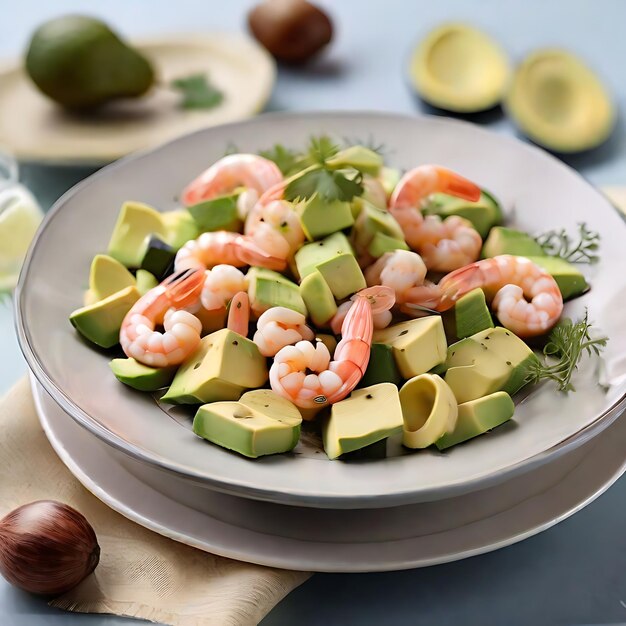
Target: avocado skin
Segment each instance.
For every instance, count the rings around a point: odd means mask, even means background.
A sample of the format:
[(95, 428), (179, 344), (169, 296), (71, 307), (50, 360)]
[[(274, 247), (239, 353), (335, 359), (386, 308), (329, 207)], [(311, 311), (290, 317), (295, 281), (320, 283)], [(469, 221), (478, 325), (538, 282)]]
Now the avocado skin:
[(154, 82), (154, 71), (149, 61), (138, 52), (127, 45), (101, 21), (84, 16), (75, 15), (56, 18), (45, 23), (33, 33), (26, 56), (26, 70), (35, 84), (45, 95), (68, 109), (83, 110), (95, 108), (113, 99), (127, 97), (139, 97), (146, 93)]

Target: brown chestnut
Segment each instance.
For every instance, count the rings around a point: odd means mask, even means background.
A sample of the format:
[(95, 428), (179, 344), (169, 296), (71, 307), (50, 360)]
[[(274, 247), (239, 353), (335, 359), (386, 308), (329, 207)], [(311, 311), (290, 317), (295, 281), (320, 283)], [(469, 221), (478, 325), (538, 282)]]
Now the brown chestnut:
[(37, 594), (54, 595), (63, 593), (77, 585), (93, 571), (99, 562), (100, 550), (94, 530), (83, 515), (68, 505), (59, 502), (43, 500), (21, 506), (10, 513), (0, 521), (0, 573), (12, 584), (24, 590)]
[(305, 62), (315, 55), (331, 41), (333, 32), (332, 23), (328, 15), (319, 8), (304, 0), (266, 0), (253, 8), (248, 15), (249, 28), (257, 40), (277, 59), (286, 63), (296, 64)]

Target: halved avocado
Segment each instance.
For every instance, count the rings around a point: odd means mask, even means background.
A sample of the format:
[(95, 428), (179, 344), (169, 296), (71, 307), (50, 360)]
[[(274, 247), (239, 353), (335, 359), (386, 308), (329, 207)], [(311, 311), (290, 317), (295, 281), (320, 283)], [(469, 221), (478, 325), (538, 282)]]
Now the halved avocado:
[(555, 49), (543, 49), (534, 52), (524, 59), (516, 71), (505, 101), (508, 112), (520, 129), (533, 141), (556, 152), (569, 153), (590, 149), (604, 142), (612, 131), (615, 121), (615, 109), (609, 94), (597, 76), (580, 60), (566, 51)]
[(510, 74), (509, 62), (506, 55), (499, 45), (483, 32), (462, 23), (448, 23), (440, 26), (429, 33), (416, 47), (411, 57), (409, 72), (412, 85), (422, 99), (434, 106), (450, 111), (462, 113), (471, 113), (490, 109), (500, 102), (505, 92)]

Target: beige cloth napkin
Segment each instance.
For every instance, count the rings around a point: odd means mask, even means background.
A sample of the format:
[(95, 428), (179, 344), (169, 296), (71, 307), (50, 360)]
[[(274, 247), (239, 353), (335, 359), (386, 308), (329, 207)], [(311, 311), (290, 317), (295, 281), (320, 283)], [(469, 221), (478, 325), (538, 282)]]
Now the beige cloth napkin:
[(58, 458), (43, 433), (36, 414), (28, 381), (24, 377), (0, 401), (0, 516), (21, 504), (40, 499), (54, 499), (70, 504), (85, 515), (95, 529), (102, 550), (100, 563), (94, 574), (72, 591), (49, 602), (52, 606), (71, 611), (114, 614), (135, 617), (178, 626), (245, 626), (258, 623), (282, 598), (308, 578), (310, 574), (262, 567), (212, 555), (170, 540), (133, 523), (106, 506), (81, 485)]

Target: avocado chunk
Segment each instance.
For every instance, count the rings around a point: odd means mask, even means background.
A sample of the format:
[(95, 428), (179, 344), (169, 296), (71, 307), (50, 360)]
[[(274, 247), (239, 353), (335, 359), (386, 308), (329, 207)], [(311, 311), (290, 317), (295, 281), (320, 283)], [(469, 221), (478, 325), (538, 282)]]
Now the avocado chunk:
[(385, 166), (382, 167), (378, 177), (385, 191), (388, 198), (391, 196), (401, 177), (401, 172), (399, 169)]
[(288, 452), (298, 444), (302, 418), (296, 406), (272, 391), (263, 389), (249, 392), (243, 395), (238, 402), (215, 402), (201, 406), (196, 413), (193, 424), (194, 433), (211, 442), (250, 458), (257, 458), (261, 456)]
[(349, 296), (366, 287), (365, 279), (348, 241), (343, 233), (338, 232), (322, 240), (307, 244), (298, 250), (295, 255), (295, 260), (298, 273), (302, 280), (314, 271), (318, 270), (328, 285), (334, 296), (338, 300), (342, 300)]
[(480, 331), (494, 327), (490, 311), (486, 303), (485, 294), (481, 288), (477, 288), (462, 296), (455, 304), (454, 310), (455, 320), (456, 336), (460, 339), (468, 337)]
[(118, 98), (139, 97), (146, 93), (154, 81), (154, 72), (150, 63), (146, 58), (119, 38), (106, 24), (94, 18), (77, 15), (68, 15), (49, 20), (40, 26), (32, 36), (26, 56), (26, 70), (36, 86), (47, 96), (66, 108), (80, 110), (92, 109)]
[(160, 235), (163, 239), (166, 235), (166, 229), (160, 213), (151, 207), (142, 203), (129, 201), (124, 203), (121, 209), (108, 246), (108, 254), (127, 267), (139, 267), (146, 250), (146, 240), (153, 234)]
[(161, 217), (166, 230), (165, 241), (177, 251), (188, 241), (196, 239), (199, 236), (200, 232), (191, 214), (185, 209), (162, 212)]
[(502, 210), (496, 199), (485, 190), (481, 190), (481, 197), (474, 202), (445, 194), (437, 193), (430, 198), (427, 205), (423, 210), (423, 214), (436, 214), (444, 218), (452, 215), (456, 215), (467, 219), (477, 231), (484, 240), (492, 227), (502, 222)]
[(252, 341), (228, 329), (224, 328), (204, 337), (197, 348), (185, 361), (178, 370), (167, 393), (162, 397), (162, 401), (173, 404), (199, 404), (227, 400), (237, 400), (245, 389), (262, 387), (268, 379), (267, 362)]
[(564, 300), (580, 295), (588, 290), (589, 286), (583, 274), (572, 264), (561, 258), (548, 256), (527, 256), (530, 260), (552, 275), (556, 282), (560, 290)]
[(325, 326), (337, 312), (337, 306), (333, 294), (328, 285), (319, 271), (314, 271), (303, 279), (300, 285), (300, 293), (310, 317), (313, 323), (317, 326)]
[(448, 347), (446, 381), (453, 391), (459, 404), (499, 391), (504, 391), (512, 395), (526, 384), (526, 377), (529, 363), (537, 358), (529, 347), (520, 339), (510, 331), (501, 327), (483, 330)]
[(330, 415), (322, 427), (323, 448), (330, 459), (335, 459), (342, 455), (363, 448), (402, 431), (402, 411), (397, 387), (391, 383), (382, 383), (365, 388), (354, 390), (349, 397), (332, 405)]
[(91, 305), (80, 308), (71, 313), (69, 319), (72, 324), (86, 339), (103, 348), (109, 348), (119, 344), (119, 333), (124, 318), (135, 302), (139, 299), (140, 295), (137, 289), (134, 285), (123, 289)]
[(517, 68), (506, 97), (505, 104), (507, 111), (521, 131), (538, 144), (557, 152), (572, 153), (593, 148), (604, 142), (609, 136), (614, 126), (616, 118), (615, 108), (611, 97), (597, 76), (578, 58), (566, 51), (557, 49), (543, 49), (534, 52), (527, 56)]
[(109, 296), (127, 287), (135, 285), (135, 279), (125, 266), (115, 259), (107, 255), (99, 254), (94, 257), (90, 267), (89, 284), (89, 290), (85, 297), (85, 304), (92, 304)]
[(481, 258), (489, 258), (500, 255), (507, 254), (519, 256), (544, 256), (544, 251), (534, 238), (525, 232), (506, 227), (497, 226), (492, 228), (483, 246), (481, 254)]
[(365, 374), (359, 383), (359, 387), (366, 387), (385, 382), (392, 383), (399, 387), (402, 383), (402, 377), (398, 369), (393, 353), (393, 348), (389, 345), (382, 343), (372, 343), (368, 365)]
[(447, 344), (443, 324), (440, 316), (430, 316), (399, 323), (384, 329), (373, 331), (373, 342), (387, 344), (392, 348), (393, 354), (400, 373), (406, 379), (425, 373), (446, 360), (446, 354)]
[(177, 366), (158, 368), (145, 365), (132, 358), (117, 358), (111, 361), (109, 365), (117, 379), (123, 383), (139, 391), (151, 392), (168, 386), (173, 379), (177, 369)]
[(374, 236), (368, 248), (368, 252), (372, 257), (377, 258), (388, 252), (392, 252), (395, 250), (410, 250), (404, 239), (397, 239), (379, 232), (374, 235)]
[(484, 33), (466, 24), (458, 23), (448, 23), (438, 27), (429, 33), (418, 45), (411, 56), (409, 72), (411, 84), (423, 100), (436, 107), (449, 111), (461, 113), (472, 113), (490, 109), (499, 103), (506, 90), (510, 73), (509, 63), (506, 55), (497, 43)]
[(403, 415), (403, 446), (414, 449), (421, 449), (430, 446), (446, 434), (453, 432), (456, 424), (458, 412), (456, 399), (451, 389), (440, 376), (433, 374), (422, 374), (407, 381), (400, 390), (399, 394)]
[(281, 274), (264, 268), (253, 267), (248, 271), (247, 276), (249, 286), (248, 291), (252, 310), (257, 316), (272, 307), (281, 306), (294, 310), (306, 316), (307, 309), (301, 295), (299, 287)]
[(333, 355), (337, 345), (337, 339), (333, 335), (322, 333), (316, 333), (315, 338), (316, 341), (321, 341), (327, 348), (330, 354)]
[(142, 296), (146, 293), (151, 289), (155, 287), (159, 284), (158, 280), (151, 273), (146, 270), (142, 269), (138, 269), (136, 273), (136, 285), (139, 292)]
[(140, 266), (144, 270), (150, 272), (159, 282), (172, 273), (176, 255), (176, 251), (160, 237), (154, 235), (149, 237)]
[(326, 166), (332, 169), (337, 169), (352, 168), (369, 175), (374, 176), (378, 175), (383, 164), (383, 159), (380, 154), (362, 145), (354, 145), (339, 151), (332, 157), (326, 160)]
[(188, 211), (193, 218), (199, 231), (204, 232), (223, 230), (240, 232), (242, 224), (239, 218), (237, 204), (239, 193), (214, 198), (189, 206)]
[(497, 427), (509, 420), (514, 414), (514, 404), (511, 398), (507, 393), (500, 391), (481, 398), (463, 403), (458, 406), (458, 417), (454, 430), (444, 435), (434, 443), (440, 451), (473, 438)]
[(358, 250), (368, 249), (372, 243), (377, 234), (381, 234), (393, 239), (400, 241), (404, 245), (404, 235), (400, 226), (391, 213), (386, 210), (381, 209), (366, 201), (363, 201), (361, 210), (355, 224), (353, 231), (354, 242)]
[(306, 201), (298, 203), (296, 207), (304, 233), (309, 241), (314, 241), (353, 225), (354, 221), (351, 209), (350, 203), (338, 200), (330, 201), (324, 199), (316, 192)]

